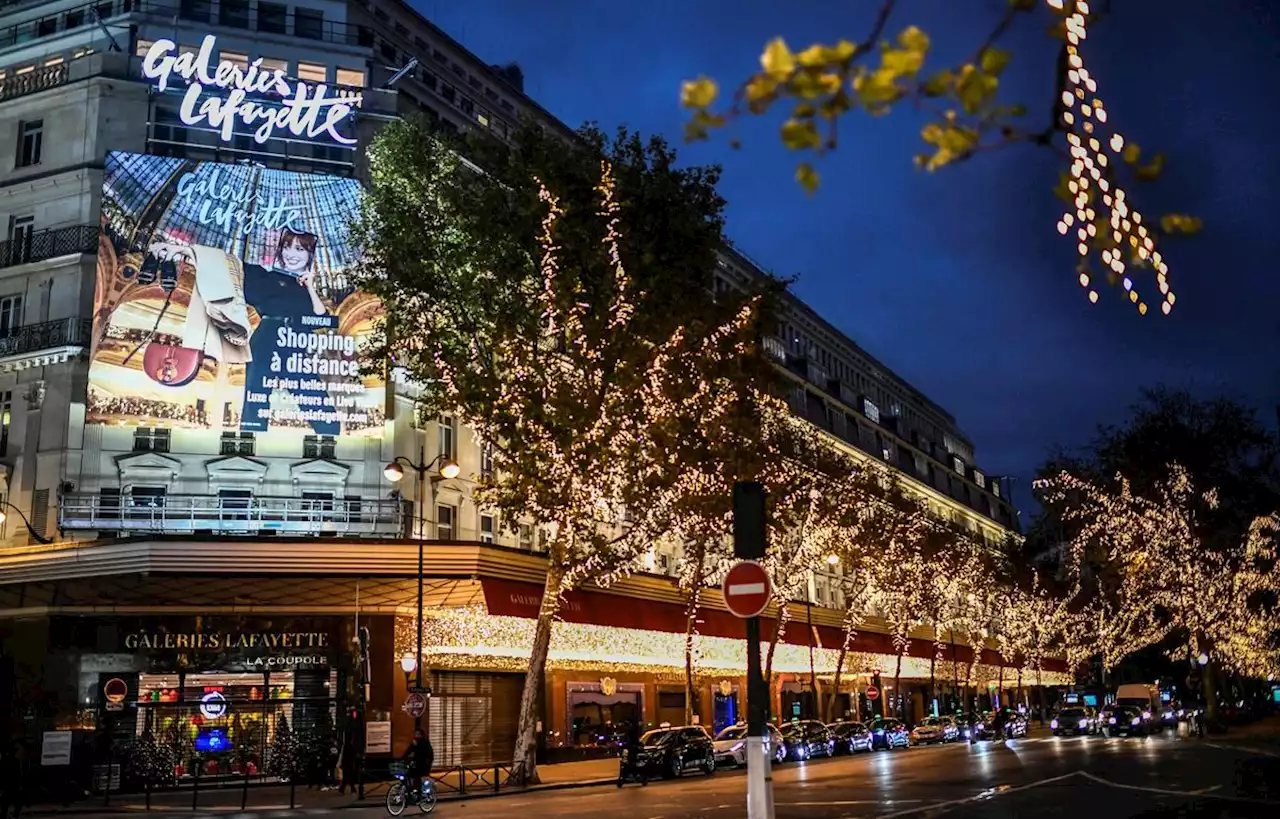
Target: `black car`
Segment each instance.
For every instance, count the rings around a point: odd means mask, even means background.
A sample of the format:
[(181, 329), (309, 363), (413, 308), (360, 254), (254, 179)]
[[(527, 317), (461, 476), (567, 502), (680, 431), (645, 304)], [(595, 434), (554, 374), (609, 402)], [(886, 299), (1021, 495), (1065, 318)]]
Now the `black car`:
[(835, 755), (836, 741), (825, 725), (815, 720), (789, 722), (780, 728), (787, 745), (790, 760), (805, 760), (820, 756), (829, 757)]
[[(638, 768), (649, 777), (664, 776), (672, 778), (678, 777), (689, 771), (699, 771), (707, 775), (714, 774), (716, 766), (713, 740), (701, 726), (686, 726), (662, 728), (650, 731), (640, 737)], [(621, 764), (623, 770), (627, 770), (629, 751), (625, 751)]]
[(994, 727), (985, 713), (956, 713), (954, 718), (960, 729), (960, 738), (969, 739), (982, 740), (995, 738)]
[(1124, 705), (1111, 705), (1103, 709), (1099, 719), (1104, 737), (1129, 736), (1146, 736), (1149, 732), (1149, 726), (1143, 715), (1142, 711), (1137, 707)]
[(858, 722), (841, 721), (833, 723), (827, 726), (835, 742), (835, 752), (839, 754), (872, 750), (872, 736), (867, 726)]
[(1098, 720), (1096, 714), (1090, 709), (1086, 707), (1069, 707), (1061, 710), (1051, 721), (1050, 726), (1055, 736), (1068, 735), (1087, 735), (1096, 734), (1098, 727)]
[(910, 748), (910, 732), (904, 723), (896, 719), (885, 719), (881, 718), (873, 721), (869, 726), (872, 737), (872, 749), (883, 748), (889, 750), (897, 747)]

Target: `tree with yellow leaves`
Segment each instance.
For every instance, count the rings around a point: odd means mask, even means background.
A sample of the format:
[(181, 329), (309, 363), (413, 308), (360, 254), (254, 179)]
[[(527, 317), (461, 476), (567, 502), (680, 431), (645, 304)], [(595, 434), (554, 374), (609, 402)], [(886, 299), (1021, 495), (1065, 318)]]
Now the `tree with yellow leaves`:
[[(959, 64), (927, 69), (933, 42), (926, 32), (911, 24), (890, 35), (897, 0), (882, 0), (865, 38), (814, 44), (796, 53), (781, 37), (768, 42), (760, 57), (761, 70), (738, 85), (728, 106), (718, 106), (720, 85), (706, 76), (684, 82), (680, 101), (692, 112), (685, 129), (688, 140), (704, 139), (742, 115), (763, 115), (785, 108), (779, 134), (785, 146), (805, 156), (796, 169), (796, 179), (811, 194), (821, 180), (814, 161), (838, 146), (839, 124), (858, 109), (877, 118), (908, 102), (932, 114), (920, 133), (926, 149), (914, 157), (918, 167), (931, 172), (984, 152), (1018, 144), (1038, 145), (1058, 152), (1066, 165), (1056, 192), (1067, 205), (1055, 227), (1078, 251), (1077, 276), (1090, 301), (1098, 301), (1097, 276), (1118, 287), (1141, 314), (1148, 312), (1148, 300), (1138, 296), (1133, 270), (1154, 270), (1160, 310), (1169, 314), (1176, 300), (1168, 280), (1168, 265), (1155, 244), (1160, 237), (1194, 234), (1203, 227), (1199, 218), (1173, 213), (1156, 220), (1146, 219), (1130, 199), (1128, 184), (1157, 180), (1165, 164), (1161, 154), (1145, 158), (1139, 147), (1113, 128), (1096, 80), (1085, 64), (1085, 44), (1091, 27), (1106, 16), (1110, 4), (1101, 0), (1008, 0), (1005, 10), (994, 18), (989, 34)], [(1000, 83), (1012, 60), (1011, 52), (999, 46), (1005, 34), (1022, 19), (1032, 20), (1044, 15), (1056, 42), (1055, 85), (1048, 124), (1027, 126), (1027, 107), (1001, 99)]]

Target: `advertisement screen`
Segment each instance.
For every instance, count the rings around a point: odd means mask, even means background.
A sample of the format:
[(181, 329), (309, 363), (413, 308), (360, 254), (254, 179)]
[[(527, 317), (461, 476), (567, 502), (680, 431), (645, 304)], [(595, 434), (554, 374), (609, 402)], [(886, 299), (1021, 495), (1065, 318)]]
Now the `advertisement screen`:
[(290, 429), (306, 434), (380, 436), (385, 395), (382, 371), (366, 372), (363, 348), (382, 309), (376, 298), (355, 289), (346, 274), (354, 253), (347, 230), (358, 209), (360, 190), (353, 179), (113, 151), (105, 164), (87, 414), (89, 422), (157, 427), (215, 429), (249, 432)]

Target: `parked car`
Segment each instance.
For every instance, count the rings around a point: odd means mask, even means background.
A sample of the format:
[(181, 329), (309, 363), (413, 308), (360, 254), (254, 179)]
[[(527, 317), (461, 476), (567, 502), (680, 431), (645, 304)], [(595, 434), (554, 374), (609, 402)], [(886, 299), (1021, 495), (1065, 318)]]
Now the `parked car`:
[(1101, 714), (1101, 726), (1103, 735), (1107, 737), (1126, 736), (1144, 736), (1150, 733), (1150, 727), (1139, 707), (1126, 705), (1117, 705), (1113, 704), (1104, 708)]
[(827, 757), (834, 756), (836, 741), (825, 725), (815, 720), (789, 722), (780, 729), (787, 744), (790, 759), (805, 760), (820, 756)]
[[(722, 729), (714, 739), (715, 758), (717, 766), (731, 766), (740, 767), (746, 764), (746, 749), (747, 727), (744, 723)], [(779, 763), (787, 759), (787, 745), (781, 734), (774, 725), (768, 724), (768, 729), (774, 762)]]
[(715, 773), (715, 751), (712, 739), (701, 725), (661, 728), (647, 732), (640, 737), (639, 765), (645, 774), (652, 776), (678, 777), (691, 770), (700, 771), (708, 775)]
[(860, 722), (840, 721), (827, 726), (836, 742), (835, 753), (852, 753), (872, 750), (872, 736), (867, 726)]
[(959, 731), (949, 718), (933, 716), (924, 719), (912, 730), (910, 736), (912, 744), (921, 744), (946, 743), (959, 737)]
[(905, 724), (895, 719), (880, 718), (873, 721), (870, 726), (872, 737), (872, 749), (881, 748), (888, 750), (898, 747), (910, 748), (910, 733)]
[(1051, 731), (1055, 736), (1070, 735), (1089, 735), (1096, 734), (1099, 728), (1097, 714), (1089, 707), (1069, 707), (1061, 710), (1050, 722)]

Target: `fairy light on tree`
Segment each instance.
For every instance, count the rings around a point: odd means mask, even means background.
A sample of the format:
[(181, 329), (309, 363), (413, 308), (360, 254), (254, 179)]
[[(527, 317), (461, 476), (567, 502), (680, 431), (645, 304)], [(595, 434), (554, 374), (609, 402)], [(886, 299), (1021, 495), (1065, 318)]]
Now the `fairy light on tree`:
[[(1091, 641), (1109, 669), (1126, 655), (1150, 645), (1167, 645), (1172, 660), (1207, 654), (1211, 667), (1206, 675), (1206, 698), (1211, 719), (1217, 714), (1213, 675), (1219, 669), (1255, 676), (1280, 675), (1280, 651), (1271, 637), (1279, 620), (1280, 577), (1277, 546), (1280, 518), (1273, 514), (1254, 518), (1241, 543), (1223, 543), (1204, 536), (1203, 518), (1216, 510), (1220, 501), (1216, 489), (1198, 490), (1183, 467), (1171, 464), (1164, 480), (1157, 482), (1149, 496), (1136, 495), (1126, 478), (1117, 475), (1113, 487), (1103, 487), (1064, 472), (1037, 482), (1037, 488), (1047, 503), (1056, 505), (1075, 530), (1067, 546), (1077, 595), (1086, 602), (1081, 621), (1089, 626)], [(1084, 588), (1086, 563), (1099, 563), (1090, 574), (1110, 577), (1110, 588)]]
[[(518, 135), (519, 152), (485, 141), (447, 145), (420, 123), (397, 123), (384, 130), (370, 152), (371, 185), (356, 234), (365, 251), (357, 273), (386, 309), (385, 329), (375, 358), (393, 361), (410, 384), (424, 385), (420, 400), (423, 413), (450, 412), (493, 449), (493, 475), (478, 485), (474, 501), (497, 512), (506, 528), (528, 521), (546, 528), (547, 572), (522, 695), (514, 759), (518, 777), (535, 782), (537, 695), (563, 593), (587, 582), (607, 584), (630, 574), (655, 541), (668, 532), (694, 477), (716, 470), (698, 461), (702, 451), (682, 446), (682, 432), (700, 424), (711, 439), (739, 420), (734, 384), (756, 356), (757, 297), (712, 299), (711, 276), (722, 240), (715, 170), (678, 167), (667, 145), (623, 133), (613, 139), (587, 128), (574, 148), (530, 125)], [(643, 215), (662, 212), (660, 224)]]

